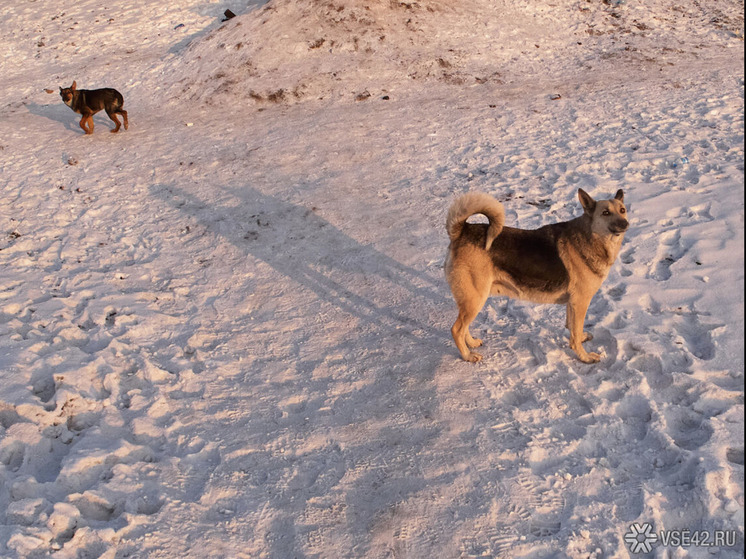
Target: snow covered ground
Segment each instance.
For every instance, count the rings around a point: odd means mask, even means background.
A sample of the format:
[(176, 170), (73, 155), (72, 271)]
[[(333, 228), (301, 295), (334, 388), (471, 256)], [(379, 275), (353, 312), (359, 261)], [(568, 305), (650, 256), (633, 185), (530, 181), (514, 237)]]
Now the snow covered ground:
[[(744, 547), (744, 158), (743, 3), (738, 1), (487, 0), (400, 2), (333, 0), (118, 2), (24, 0), (4, 7), (0, 20), (0, 224), (0, 557), (137, 558), (742, 557)], [(492, 298), (473, 325), (485, 342), (482, 363), (462, 363), (448, 331), (457, 314), (442, 272), (447, 243), (444, 214), (455, 195), (474, 189), (489, 192), (505, 203), (507, 223), (528, 229), (579, 215), (578, 187), (602, 198), (623, 187), (632, 223), (619, 259), (592, 304), (586, 321), (596, 338), (585, 346), (604, 355), (600, 364), (582, 365), (568, 348), (563, 309)], [(131, 127), (113, 136), (106, 116), (96, 115), (96, 134), (86, 137), (56, 91), (76, 80), (80, 88), (115, 87), (123, 93)], [(726, 531), (723, 546), (687, 548), (656, 542), (649, 553), (631, 553), (624, 539), (633, 523), (660, 530)], [(238, 16), (221, 23), (225, 8)]]

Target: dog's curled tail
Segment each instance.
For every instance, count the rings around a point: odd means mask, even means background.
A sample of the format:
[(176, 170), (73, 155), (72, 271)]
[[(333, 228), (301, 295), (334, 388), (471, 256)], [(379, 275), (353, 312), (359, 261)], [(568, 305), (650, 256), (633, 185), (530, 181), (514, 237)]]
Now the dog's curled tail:
[(502, 231), (504, 223), (504, 208), (500, 202), (488, 194), (479, 192), (463, 194), (454, 201), (449, 209), (446, 222), (446, 227), (450, 240), (454, 241), (459, 238), (467, 219), (474, 214), (483, 214), (488, 218), (489, 224), (486, 237), (485, 250), (489, 250), (494, 240)]

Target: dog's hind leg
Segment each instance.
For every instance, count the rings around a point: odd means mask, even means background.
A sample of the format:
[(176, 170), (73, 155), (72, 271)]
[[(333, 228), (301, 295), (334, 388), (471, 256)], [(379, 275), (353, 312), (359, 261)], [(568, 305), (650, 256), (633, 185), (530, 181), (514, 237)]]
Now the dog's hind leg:
[(471, 336), (469, 329), (470, 325), (481, 310), (485, 303), (489, 294), (489, 285), (484, 289), (479, 289), (479, 286), (470, 286), (465, 290), (455, 290), (454, 294), (459, 310), (459, 314), (451, 330), (454, 341), (461, 355), (462, 359), (469, 362), (477, 362), (482, 359), (482, 355), (468, 349), (482, 345), (482, 341)]
[(118, 112), (122, 115), (123, 119), (123, 122), (125, 130), (129, 129), (128, 128), (128, 115), (126, 110), (120, 109)]
[(459, 312), (459, 316), (451, 329), (451, 333), (462, 358), (466, 361), (471, 362), (477, 362), (482, 359), (482, 355), (470, 350), (468, 346), (476, 347), (481, 344), (481, 340), (474, 340), (469, 333), (468, 328), (469, 324), (474, 320), (480, 309), (473, 312)]
[(117, 111), (113, 110), (108, 110), (107, 108), (106, 112), (110, 119), (114, 122), (116, 126), (115, 127), (111, 132), (116, 134), (119, 130), (121, 126), (121, 124), (116, 115)]

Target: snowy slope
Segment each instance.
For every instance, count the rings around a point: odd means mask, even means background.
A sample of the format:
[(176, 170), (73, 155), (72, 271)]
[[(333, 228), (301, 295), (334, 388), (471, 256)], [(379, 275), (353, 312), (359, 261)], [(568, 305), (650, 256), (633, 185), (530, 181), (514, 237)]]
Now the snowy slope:
[[(268, 3), (261, 11), (236, 18), (193, 44), (169, 68), (175, 96), (213, 103), (234, 103), (237, 96), (255, 104), (329, 98), (357, 99), (396, 93), (412, 89), (412, 84), (498, 85), (503, 92), (520, 83), (518, 93), (524, 94), (526, 81), (572, 82), (588, 80), (588, 74), (607, 74), (631, 71), (723, 54), (723, 47), (737, 46), (733, 39), (741, 32), (743, 17), (736, 2), (704, 8), (697, 3), (661, 1), (654, 3), (584, 2), (565, 0), (554, 2), (468, 0), (464, 1), (388, 2), (300, 0)], [(194, 72), (195, 65), (204, 67), (206, 72)]]
[[(3, 83), (0, 93), (0, 492), (0, 557), (408, 557), (740, 557), (743, 553), (743, 289), (743, 8), (740, 2), (379, 2), (170, 2), (17, 2), (0, 17)], [(584, 366), (568, 348), (563, 309), (492, 298), (473, 325), (485, 343), (481, 364), (461, 363), (449, 332), (456, 310), (443, 276), (445, 211), (457, 193), (487, 191), (505, 203), (507, 222), (527, 229), (579, 215), (578, 187), (602, 198), (623, 187), (632, 222), (619, 260), (592, 303), (586, 320), (602, 363)], [(114, 86), (124, 94), (131, 129), (112, 136), (107, 117), (96, 116), (96, 134), (86, 137), (55, 91), (75, 79), (80, 87)], [(650, 554), (631, 554), (623, 538), (634, 522), (662, 530), (725, 530), (738, 537), (734, 546), (680, 548), (656, 544)], [(239, 15), (221, 24), (226, 7)]]

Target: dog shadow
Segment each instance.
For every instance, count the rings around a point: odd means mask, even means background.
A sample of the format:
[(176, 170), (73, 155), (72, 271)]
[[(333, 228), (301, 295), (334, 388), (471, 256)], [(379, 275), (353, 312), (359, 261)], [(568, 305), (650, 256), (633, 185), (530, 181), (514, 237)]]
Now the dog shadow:
[(360, 243), (319, 215), (317, 208), (293, 204), (265, 194), (251, 187), (223, 188), (232, 202), (221, 207), (209, 206), (195, 196), (174, 185), (155, 184), (151, 188), (152, 194), (194, 219), (211, 233), (226, 240), (242, 251), (269, 265), (277, 273), (296, 282), (322, 300), (366, 323), (375, 324), (375, 331), (393, 334), (414, 336), (420, 341), (446, 338), (444, 332), (433, 328), (425, 315), (442, 312), (448, 301), (442, 293), (443, 285), (424, 272), (405, 265), (379, 251), (371, 245)]
[[(62, 124), (65, 129), (85, 135), (85, 133), (79, 125), (81, 116), (73, 111), (60, 100), (58, 104), (45, 104), (31, 103), (26, 105), (29, 112), (33, 115), (43, 117)], [(105, 112), (103, 111), (94, 115), (94, 127), (102, 127), (111, 130), (114, 128), (113, 122), (109, 119)]]
[[(226, 452), (228, 470), (251, 472), (254, 481), (271, 495), (284, 495), (290, 482), (293, 498), (282, 504), (283, 514), (261, 529), (266, 534), (291, 534), (309, 509), (322, 498), (326, 504), (341, 495), (347, 512), (340, 519), (356, 544), (356, 555), (365, 556), (375, 545), (370, 526), (408, 497), (417, 498), (425, 487), (448, 487), (457, 476), (449, 471), (426, 479), (419, 465), (448, 439), (451, 432), (429, 419), (420, 424), (401, 424), (401, 416), (437, 418), (441, 404), (435, 383), (431, 382), (445, 356), (456, 358), (447, 328), (438, 327), (436, 322), (453, 309), (445, 294), (441, 272), (409, 266), (382, 252), (379, 247), (355, 239), (355, 221), (348, 222), (349, 231), (330, 222), (318, 208), (281, 199), (247, 186), (222, 187), (211, 184), (209, 202), (197, 191), (170, 183), (150, 184), (151, 199), (176, 211), (165, 211), (182, 231), (186, 221), (190, 231), (184, 243), (195, 242), (216, 254), (226, 254), (225, 244), (236, 249), (239, 268), (230, 277), (235, 291), (248, 297), (262, 284), (262, 298), (270, 309), (262, 313), (261, 323), (253, 322), (260, 311), (231, 316), (232, 329), (252, 333), (240, 350), (248, 354), (223, 397), (207, 403), (209, 417), (218, 416), (227, 409), (244, 409), (245, 424), (251, 427), (224, 441), (226, 449), (265, 448), (256, 452)], [(266, 538), (265, 547), (275, 557), (306, 557), (301, 537)], [(309, 447), (294, 437), (323, 433), (331, 440), (357, 428), (366, 433), (344, 447), (324, 445)], [(289, 439), (303, 459), (291, 465), (277, 449)], [(238, 490), (237, 497), (245, 503), (257, 498), (251, 483)], [(340, 334), (336, 327), (349, 327), (349, 332)], [(272, 348), (267, 354), (252, 349)], [(291, 301), (270, 301), (287, 296)]]

